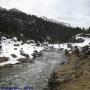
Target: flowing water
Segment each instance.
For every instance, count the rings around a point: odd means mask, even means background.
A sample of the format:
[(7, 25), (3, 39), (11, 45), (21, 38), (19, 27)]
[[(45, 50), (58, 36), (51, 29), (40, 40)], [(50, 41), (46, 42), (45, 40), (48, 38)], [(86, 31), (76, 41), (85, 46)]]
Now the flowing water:
[(0, 69), (0, 87), (13, 87), (17, 85), (20, 87), (28, 86), (32, 86), (33, 88), (33, 90), (43, 90), (43, 86), (44, 88), (47, 83), (47, 79), (53, 71), (54, 70), (59, 68), (60, 69), (62, 67), (60, 63), (63, 63), (61, 62), (66, 61), (66, 58), (63, 53), (61, 53), (57, 51), (43, 51), (43, 56), (36, 59), (35, 60), (34, 62), (36, 63), (25, 63), (13, 65), (12, 67), (5, 67)]

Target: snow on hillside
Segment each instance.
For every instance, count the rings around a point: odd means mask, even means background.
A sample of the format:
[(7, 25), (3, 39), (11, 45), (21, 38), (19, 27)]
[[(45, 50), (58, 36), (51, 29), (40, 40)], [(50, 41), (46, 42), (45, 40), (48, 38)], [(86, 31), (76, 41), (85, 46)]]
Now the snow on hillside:
[(73, 43), (72, 45), (74, 46), (83, 47), (87, 45), (90, 45), (90, 38), (88, 37), (86, 37), (76, 36), (77, 40), (79, 38), (81, 38), (85, 41), (82, 43)]
[(0, 63), (0, 66), (7, 64), (15, 64), (19, 62), (18, 59), (23, 58), (27, 58), (25, 56), (21, 55), (21, 52), (25, 54), (29, 55), (30, 59), (34, 58), (33, 57), (32, 55), (36, 49), (38, 52), (39, 52), (43, 50), (43, 47), (37, 47), (34, 42), (34, 44), (32, 43), (26, 44), (28, 43), (21, 44), (24, 42), (20, 41), (17, 41), (17, 38), (15, 37), (12, 39), (7, 39), (6, 37), (2, 37), (1, 40), (1, 46), (0, 53), (1, 51), (0, 57), (7, 57), (10, 59), (8, 61)]
[[(79, 48), (82, 47), (87, 46), (85, 45), (90, 45), (90, 37), (81, 37), (79, 33), (77, 36), (76, 34), (76, 39), (81, 38), (85, 41), (81, 43), (69, 43), (57, 44), (50, 44), (49, 46), (51, 47), (52, 46), (57, 49), (60, 49), (61, 48), (65, 50), (65, 49), (70, 50), (70, 48), (68, 48), (68, 44), (71, 44), (72, 47), (78, 46)], [(89, 36), (90, 36), (90, 35), (89, 34)]]

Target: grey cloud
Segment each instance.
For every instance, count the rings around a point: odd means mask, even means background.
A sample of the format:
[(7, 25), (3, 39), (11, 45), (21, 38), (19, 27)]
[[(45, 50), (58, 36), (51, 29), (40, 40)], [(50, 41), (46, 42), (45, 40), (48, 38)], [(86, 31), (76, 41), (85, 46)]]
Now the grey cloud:
[(55, 19), (61, 21), (69, 23), (74, 26), (83, 26), (88, 27), (90, 22), (90, 21), (89, 17), (90, 18), (89, 14), (90, 16), (90, 8), (89, 10), (90, 6), (90, 0), (77, 0), (79, 1), (75, 0), (0, 0), (0, 6), (10, 9), (8, 8), (17, 8), (25, 12), (33, 14), (40, 16), (45, 16), (49, 18)]

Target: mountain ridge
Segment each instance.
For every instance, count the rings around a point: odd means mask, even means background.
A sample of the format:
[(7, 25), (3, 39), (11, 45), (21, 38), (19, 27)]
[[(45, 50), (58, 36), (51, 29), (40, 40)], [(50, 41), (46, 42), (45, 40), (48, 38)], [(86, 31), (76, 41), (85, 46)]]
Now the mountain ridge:
[[(39, 17), (41, 18), (47, 21), (48, 21), (59, 24), (69, 26), (71, 25), (68, 23), (62, 22), (54, 19), (50, 19), (44, 16), (43, 17)], [(13, 12), (24, 13), (24, 12), (18, 9), (14, 8), (12, 8), (8, 10), (4, 8), (0, 7), (0, 10), (5, 10)], [(28, 15), (27, 12), (26, 14)]]

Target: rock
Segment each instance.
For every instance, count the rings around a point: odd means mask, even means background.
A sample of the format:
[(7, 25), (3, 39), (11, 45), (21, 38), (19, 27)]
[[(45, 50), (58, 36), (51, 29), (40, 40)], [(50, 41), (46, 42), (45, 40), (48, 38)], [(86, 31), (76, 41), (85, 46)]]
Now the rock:
[(41, 57), (42, 56), (42, 52), (39, 52), (35, 50), (33, 54), (32, 55), (34, 60), (36, 57)]
[(21, 58), (17, 60), (21, 63), (33, 63), (33, 61), (29, 58)]
[(29, 55), (24, 53), (20, 53), (21, 55), (27, 57), (25, 58), (29, 58)]
[(17, 48), (14, 48), (14, 50), (17, 50)]
[(8, 61), (9, 58), (7, 57), (0, 57), (0, 63), (2, 63)]
[(10, 55), (14, 58), (18, 57), (14, 54), (12, 54)]
[(28, 58), (29, 58), (29, 55), (24, 53), (23, 49), (21, 49), (20, 54), (25, 57)]
[(19, 44), (14, 44), (14, 46), (19, 46)]
[(60, 64), (63, 65), (65, 64), (65, 61), (64, 61)]

